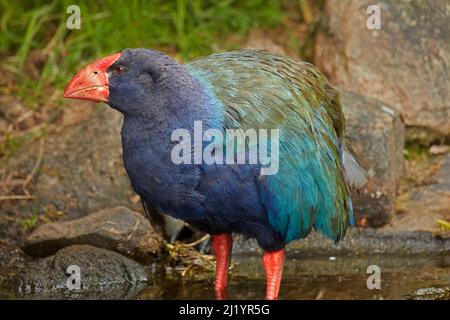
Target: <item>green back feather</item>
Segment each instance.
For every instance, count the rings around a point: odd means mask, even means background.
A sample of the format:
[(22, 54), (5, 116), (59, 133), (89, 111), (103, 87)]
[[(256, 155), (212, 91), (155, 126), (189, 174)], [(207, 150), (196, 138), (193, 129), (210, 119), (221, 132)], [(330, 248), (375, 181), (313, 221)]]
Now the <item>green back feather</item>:
[(342, 139), (344, 128), (344, 119), (337, 92), (328, 83), (325, 77), (309, 63), (298, 61), (288, 57), (278, 56), (265, 52), (249, 50), (243, 50), (213, 55), (196, 59), (185, 65), (187, 70), (206, 86), (219, 106), (225, 110), (224, 128), (261, 129), (280, 128), (280, 153), (279, 172), (274, 175), (261, 177), (259, 181), (262, 201), (266, 207), (271, 225), (284, 235), (286, 243), (306, 236), (313, 226), (329, 237), (337, 241), (343, 237), (349, 221), (349, 197), (342, 173), (338, 146), (338, 142)]

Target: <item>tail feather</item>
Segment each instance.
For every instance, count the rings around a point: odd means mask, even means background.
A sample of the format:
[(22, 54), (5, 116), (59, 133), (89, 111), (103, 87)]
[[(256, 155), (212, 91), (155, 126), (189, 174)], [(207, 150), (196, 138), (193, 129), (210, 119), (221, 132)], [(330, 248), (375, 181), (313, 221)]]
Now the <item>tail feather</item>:
[(345, 147), (342, 153), (342, 160), (344, 171), (344, 177), (348, 187), (360, 189), (367, 183), (367, 178), (366, 173), (359, 163), (354, 155)]

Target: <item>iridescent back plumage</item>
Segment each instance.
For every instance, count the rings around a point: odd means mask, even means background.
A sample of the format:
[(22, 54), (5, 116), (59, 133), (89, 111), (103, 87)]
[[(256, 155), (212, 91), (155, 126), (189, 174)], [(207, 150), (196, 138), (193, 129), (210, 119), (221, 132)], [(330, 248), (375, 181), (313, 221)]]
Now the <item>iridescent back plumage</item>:
[(185, 65), (186, 70), (201, 82), (213, 97), (217, 108), (224, 110), (223, 128), (280, 129), (280, 149), (279, 172), (274, 175), (261, 177), (258, 182), (261, 201), (267, 210), (270, 224), (283, 235), (286, 243), (306, 236), (313, 227), (337, 242), (344, 237), (352, 213), (348, 189), (344, 180), (344, 175), (339, 145), (343, 141), (344, 117), (337, 92), (329, 85), (325, 77), (309, 63), (260, 51), (242, 50), (199, 58)]

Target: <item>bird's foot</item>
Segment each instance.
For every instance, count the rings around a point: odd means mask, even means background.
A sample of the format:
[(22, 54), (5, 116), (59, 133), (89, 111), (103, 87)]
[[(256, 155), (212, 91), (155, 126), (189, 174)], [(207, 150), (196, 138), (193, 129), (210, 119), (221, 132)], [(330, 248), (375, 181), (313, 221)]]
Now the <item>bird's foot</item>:
[(232, 244), (232, 239), (231, 234), (227, 234), (212, 235), (212, 245), (216, 260), (215, 288), (216, 294), (216, 299), (226, 299), (227, 295), (226, 290), (228, 286), (228, 270), (230, 261)]
[(263, 261), (266, 273), (266, 281), (267, 285), (266, 292), (266, 300), (277, 300), (278, 298), (283, 269), (285, 252), (283, 249), (277, 251), (271, 252), (266, 252), (263, 257)]
[(215, 290), (215, 294), (216, 300), (227, 300), (228, 298), (228, 290), (227, 288), (223, 288), (219, 289), (216, 288)]

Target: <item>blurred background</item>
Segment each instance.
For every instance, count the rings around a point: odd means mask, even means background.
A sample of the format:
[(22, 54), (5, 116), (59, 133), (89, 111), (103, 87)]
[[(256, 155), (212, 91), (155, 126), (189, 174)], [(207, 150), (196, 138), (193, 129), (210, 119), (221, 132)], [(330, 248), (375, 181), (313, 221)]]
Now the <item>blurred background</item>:
[[(74, 252), (61, 252), (76, 243), (117, 252), (144, 265), (140, 256), (129, 255), (131, 251), (147, 256), (148, 252), (168, 252), (170, 259), (159, 263), (158, 272), (197, 276), (192, 269), (206, 270), (205, 277), (211, 276), (211, 262), (207, 256), (167, 240), (183, 226), (168, 220), (163, 226), (149, 226), (139, 234), (155, 241), (142, 242), (138, 237), (126, 251), (119, 244), (123, 239), (100, 232), (106, 219), (111, 219), (123, 226), (119, 233), (126, 239), (137, 218), (130, 210), (143, 213), (139, 198), (131, 189), (122, 163), (119, 133), (122, 120), (120, 114), (104, 106), (85, 102), (63, 100), (62, 95), (65, 86), (75, 73), (91, 61), (129, 47), (142, 47), (160, 50), (183, 62), (202, 55), (243, 48), (259, 49), (308, 61), (317, 66), (340, 91), (347, 123), (347, 135), (369, 177), (369, 184), (359, 193), (353, 194), (357, 225), (339, 246), (334, 246), (314, 234), (305, 241), (293, 245), (291, 252), (314, 258), (305, 268), (292, 264), (287, 274), (304, 282), (313, 274), (324, 281), (316, 291), (316, 281), (310, 284), (308, 294), (294, 285), (285, 290), (288, 298), (403, 298), (410, 294), (414, 298), (417, 289), (435, 283), (439, 289), (432, 297), (448, 297), (450, 279), (448, 274), (450, 246), (450, 6), (447, 0), (381, 0), (373, 8), (371, 0), (236, 0), (62, 1), (0, 1), (0, 297), (2, 297), (2, 281), (27, 265), (30, 272), (21, 278), (22, 283), (33, 284), (47, 274), (57, 273), (44, 259), (60, 254), (66, 257)], [(395, 284), (379, 294), (352, 291), (361, 279), (367, 260), (347, 260), (333, 270), (327, 256), (343, 255), (378, 255), (378, 263), (387, 263), (392, 281), (402, 276), (422, 277), (423, 281)], [(180, 293), (177, 279), (144, 290), (143, 298), (180, 297), (203, 298), (210, 294), (202, 286)], [(258, 273), (257, 266), (245, 260), (251, 275), (238, 267), (236, 272), (249, 281), (248, 290), (236, 287), (236, 293), (243, 299), (253, 292)], [(69, 29), (67, 23), (74, 14), (67, 8), (77, 5), (80, 11), (80, 29)], [(401, 258), (386, 262), (385, 255), (419, 255), (434, 258), (406, 262)], [(257, 250), (253, 243), (238, 241), (236, 251), (244, 256)], [(201, 236), (186, 228), (177, 240), (192, 241)], [(115, 297), (135, 297), (143, 288), (128, 291), (109, 292)], [(323, 283), (342, 275), (344, 290)], [(45, 280), (50, 287), (63, 278)], [(88, 248), (76, 257), (93, 254)]]
[(11, 90), (23, 99), (27, 107), (37, 110), (42, 104), (42, 97), (48, 103), (56, 104), (60, 94), (55, 94), (52, 100), (52, 89), (62, 89), (72, 73), (88, 61), (125, 48), (140, 47), (155, 48), (170, 54), (182, 61), (214, 52), (239, 48), (243, 46), (252, 32), (262, 41), (270, 35), (282, 46), (299, 55), (310, 58), (312, 49), (309, 37), (314, 29), (312, 25), (317, 18), (316, 12), (321, 6), (320, 1), (313, 6), (305, 1), (264, 1), (260, 0), (238, 1), (191, 1), (187, 0), (167, 1), (81, 1), (76, 3), (81, 12), (81, 29), (69, 30), (65, 24), (71, 14), (65, 12), (74, 1), (2, 1), (0, 5), (1, 11), (1, 29), (0, 44), (2, 59), (2, 90)]

